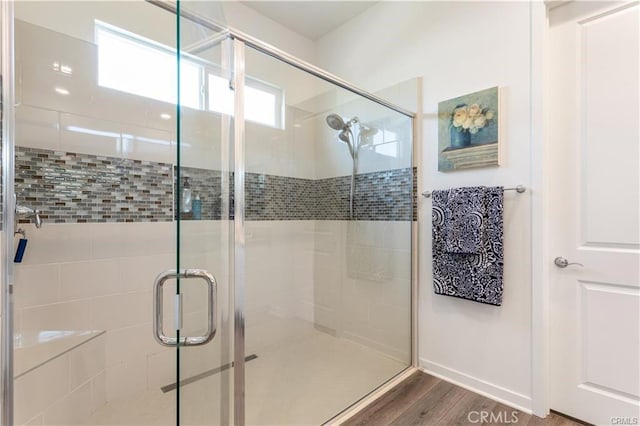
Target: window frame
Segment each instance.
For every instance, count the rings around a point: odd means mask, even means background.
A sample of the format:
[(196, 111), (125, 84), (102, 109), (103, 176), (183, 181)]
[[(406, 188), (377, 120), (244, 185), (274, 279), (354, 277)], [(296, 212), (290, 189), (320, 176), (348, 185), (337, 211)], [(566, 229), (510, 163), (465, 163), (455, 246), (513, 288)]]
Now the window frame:
[[(227, 80), (222, 68), (218, 65), (182, 52), (183, 61), (198, 67), (198, 110), (210, 112), (216, 114), (227, 114), (233, 116), (233, 105), (228, 113), (211, 107), (209, 96), (210, 90), (209, 75)], [(271, 95), (274, 99), (273, 109), (274, 113), (274, 123), (267, 123), (250, 119), (245, 116), (245, 120), (261, 125), (283, 130), (285, 129), (285, 93), (282, 88), (250, 76), (245, 76), (245, 86)], [(152, 49), (158, 52), (175, 56), (177, 50), (170, 47), (99, 20), (94, 20), (94, 38), (96, 46), (100, 50), (99, 33), (104, 32), (112, 36), (120, 38), (146, 48)], [(163, 102), (168, 101), (128, 91), (112, 86), (103, 86), (99, 84), (100, 63), (97, 67), (98, 75), (97, 81), (99, 86)], [(192, 106), (182, 105), (187, 108), (193, 108)]]

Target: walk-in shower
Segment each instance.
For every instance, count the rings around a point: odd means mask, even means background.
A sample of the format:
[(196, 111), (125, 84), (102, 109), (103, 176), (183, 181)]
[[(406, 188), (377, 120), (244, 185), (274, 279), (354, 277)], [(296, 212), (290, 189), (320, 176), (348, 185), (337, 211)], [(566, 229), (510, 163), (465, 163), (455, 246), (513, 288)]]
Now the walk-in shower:
[[(213, 2), (41, 2), (13, 2), (14, 12), (3, 6), (2, 25), (14, 24), (15, 31), (3, 37), (15, 47), (15, 65), (7, 51), (2, 52), (3, 69), (16, 72), (3, 75), (3, 182), (5, 196), (4, 218), (13, 218), (15, 201), (29, 242), (21, 264), (14, 264), (13, 220), (3, 222), (3, 397), (2, 414), (5, 424), (161, 425), (178, 424), (320, 424), (326, 422), (412, 365), (412, 223), (414, 215), (412, 113), (221, 24), (220, 4)], [(180, 203), (183, 193), (191, 196), (191, 203)]]

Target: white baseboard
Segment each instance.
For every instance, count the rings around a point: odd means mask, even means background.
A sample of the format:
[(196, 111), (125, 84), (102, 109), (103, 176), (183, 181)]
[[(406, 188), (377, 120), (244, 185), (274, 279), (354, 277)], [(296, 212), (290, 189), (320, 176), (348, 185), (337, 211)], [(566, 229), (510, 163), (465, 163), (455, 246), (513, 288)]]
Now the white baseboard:
[(521, 394), (461, 372), (420, 357), (420, 369), (429, 374), (466, 389), (519, 410), (528, 414), (532, 414), (532, 401), (531, 397)]

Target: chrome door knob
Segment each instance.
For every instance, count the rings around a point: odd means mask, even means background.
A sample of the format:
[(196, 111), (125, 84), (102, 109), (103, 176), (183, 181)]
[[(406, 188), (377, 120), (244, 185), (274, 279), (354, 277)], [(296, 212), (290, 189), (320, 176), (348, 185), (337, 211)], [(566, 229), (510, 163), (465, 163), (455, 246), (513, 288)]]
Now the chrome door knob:
[(583, 267), (584, 265), (580, 263), (576, 262), (569, 262), (566, 258), (562, 257), (557, 257), (554, 259), (554, 263), (557, 267), (561, 268), (565, 268), (570, 265), (577, 265)]

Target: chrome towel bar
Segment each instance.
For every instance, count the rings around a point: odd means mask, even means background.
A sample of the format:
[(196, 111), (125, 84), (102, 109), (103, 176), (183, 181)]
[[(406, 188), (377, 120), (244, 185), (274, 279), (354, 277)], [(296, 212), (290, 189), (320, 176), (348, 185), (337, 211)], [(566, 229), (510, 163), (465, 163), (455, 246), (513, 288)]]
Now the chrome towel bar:
[[(516, 187), (510, 188), (506, 188), (503, 190), (508, 191), (515, 191), (518, 193), (523, 193), (527, 190), (526, 189), (523, 185), (517, 185)], [(429, 191), (425, 191), (421, 194), (426, 198), (430, 198), (433, 192)]]

